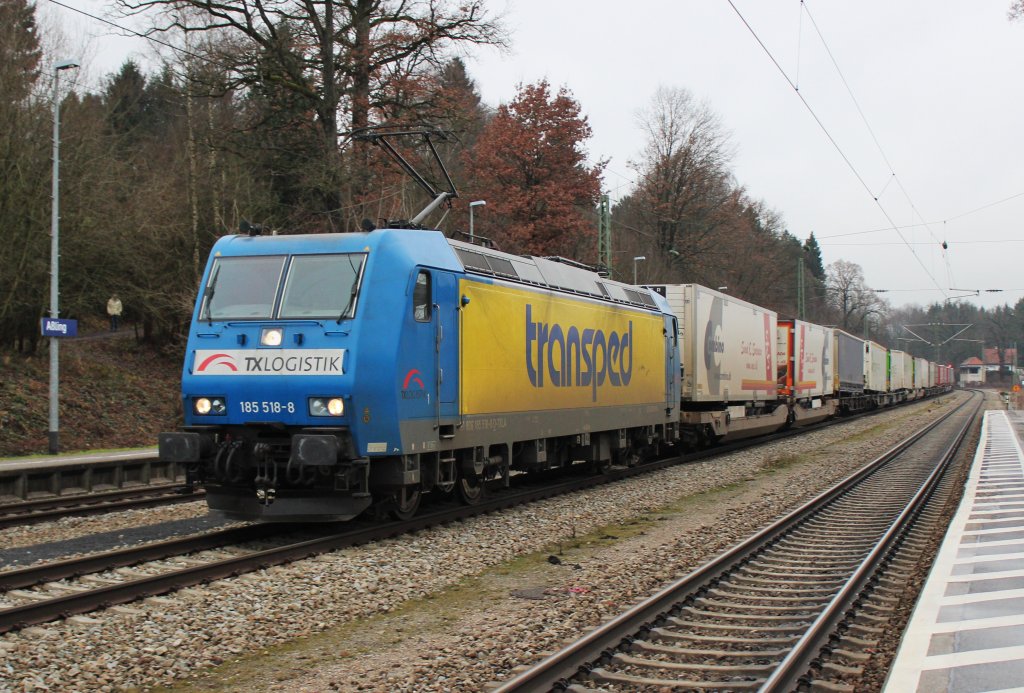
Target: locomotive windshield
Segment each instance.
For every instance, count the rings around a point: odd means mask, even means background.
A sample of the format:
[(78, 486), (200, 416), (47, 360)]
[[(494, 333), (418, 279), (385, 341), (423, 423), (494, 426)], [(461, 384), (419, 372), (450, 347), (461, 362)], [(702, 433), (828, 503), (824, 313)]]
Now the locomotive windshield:
[(222, 257), (216, 259), (204, 295), (204, 302), (201, 320), (256, 319), (268, 319), (272, 317), (275, 299), (285, 260), (285, 256), (252, 256), (248, 257)]
[(365, 256), (361, 254), (300, 255), (292, 258), (286, 279), (279, 314), (279, 318), (327, 318), (342, 319), (354, 315), (359, 276)]
[[(360, 276), (365, 258), (365, 253), (320, 255), (224, 257), (215, 259), (205, 294), (200, 320), (236, 320), (329, 318), (338, 320), (354, 316)], [(280, 293), (281, 298), (278, 306), (275, 301)]]

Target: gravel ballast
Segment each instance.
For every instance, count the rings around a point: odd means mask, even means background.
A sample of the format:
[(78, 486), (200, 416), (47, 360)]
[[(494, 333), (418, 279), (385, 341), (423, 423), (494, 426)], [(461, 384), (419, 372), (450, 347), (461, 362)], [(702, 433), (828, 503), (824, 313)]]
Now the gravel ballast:
[(9, 634), (0, 638), (0, 690), (117, 690), (178, 682), (176, 689), (327, 691), (333, 690), (476, 691), (621, 611), (859, 468), (967, 394), (956, 394), (750, 450), (691, 464), (413, 535), (345, 550), (62, 622)]
[(132, 530), (144, 525), (203, 518), (208, 525), (211, 517), (204, 500), (186, 503), (116, 512), (101, 515), (83, 516), (71, 516), (41, 523), (15, 526), (0, 530), (0, 548), (7, 549), (71, 541), (123, 530)]

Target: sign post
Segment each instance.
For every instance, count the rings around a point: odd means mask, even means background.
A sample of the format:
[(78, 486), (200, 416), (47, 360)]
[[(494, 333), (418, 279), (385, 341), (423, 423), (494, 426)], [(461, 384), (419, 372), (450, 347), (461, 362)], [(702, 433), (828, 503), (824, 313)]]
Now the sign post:
[(49, 423), (48, 438), (48, 449), (51, 454), (57, 454), (59, 450), (59, 419), (57, 405), (59, 376), (57, 351), (60, 338), (77, 336), (77, 321), (72, 319), (47, 318), (45, 317), (40, 319), (41, 333), (44, 337), (50, 337), (50, 348), (51, 352), (50, 369)]
[[(50, 319), (56, 320), (59, 316), (58, 305), (59, 233), (59, 158), (60, 124), (59, 80), (61, 71), (77, 68), (80, 63), (76, 60), (63, 60), (53, 67), (53, 132), (51, 237)], [(55, 338), (50, 340), (49, 424), (48, 439), (49, 453), (54, 454), (59, 452), (58, 380), (59, 376), (59, 341)]]

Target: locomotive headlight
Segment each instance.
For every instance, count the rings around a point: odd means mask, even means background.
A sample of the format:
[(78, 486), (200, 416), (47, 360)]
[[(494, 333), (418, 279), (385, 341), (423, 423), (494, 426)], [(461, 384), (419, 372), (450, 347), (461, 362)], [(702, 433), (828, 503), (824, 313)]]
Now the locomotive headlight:
[(263, 328), (261, 332), (260, 341), (260, 346), (276, 347), (281, 345), (283, 340), (283, 332), (282, 328)]
[(201, 415), (224, 415), (226, 412), (226, 403), (223, 397), (199, 397), (194, 399), (193, 404), (194, 413)]
[(309, 412), (311, 416), (323, 417), (328, 416), (342, 416), (344, 413), (344, 403), (342, 398), (338, 397), (314, 397), (309, 399)]

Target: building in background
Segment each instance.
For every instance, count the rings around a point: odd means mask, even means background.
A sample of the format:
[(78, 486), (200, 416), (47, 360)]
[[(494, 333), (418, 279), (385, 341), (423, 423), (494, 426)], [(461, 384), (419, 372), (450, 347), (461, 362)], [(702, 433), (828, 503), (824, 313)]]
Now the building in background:
[(965, 360), (959, 366), (959, 379), (961, 386), (981, 385), (985, 384), (995, 387), (1009, 386), (1020, 382), (1020, 371), (1017, 367), (1017, 351), (1016, 347), (1000, 349), (996, 346), (982, 349), (982, 358), (972, 357)]
[(977, 357), (970, 357), (962, 362), (959, 367), (959, 380), (962, 387), (985, 384), (985, 371), (983, 361)]

